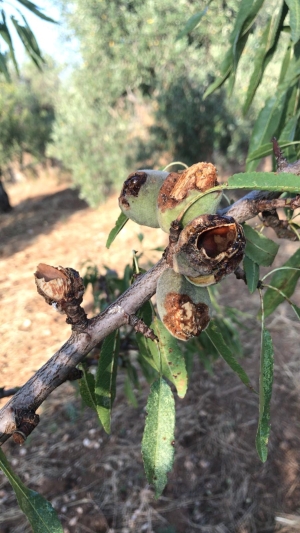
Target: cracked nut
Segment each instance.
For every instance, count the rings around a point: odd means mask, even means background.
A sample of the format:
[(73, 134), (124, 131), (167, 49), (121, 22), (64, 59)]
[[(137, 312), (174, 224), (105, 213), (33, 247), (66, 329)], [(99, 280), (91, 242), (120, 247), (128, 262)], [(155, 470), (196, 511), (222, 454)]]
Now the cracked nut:
[(195, 336), (197, 336), (208, 326), (210, 319), (210, 309), (211, 303), (207, 289), (202, 287), (196, 287), (189, 283), (185, 277), (175, 272), (170, 268), (163, 272), (158, 281), (156, 296), (157, 296), (157, 306), (159, 315), (164, 325), (173, 336), (181, 340), (186, 341)]
[(182, 231), (174, 250), (173, 261), (173, 269), (178, 273), (185, 275), (190, 282), (197, 286), (207, 286), (218, 282), (224, 277), (234, 271), (242, 260), (244, 255), (245, 244), (246, 242), (242, 226), (236, 222), (232, 217), (215, 215), (202, 215), (191, 221)]
[(163, 231), (169, 232), (172, 221), (176, 219), (180, 220), (183, 226), (187, 224), (196, 217), (204, 213), (215, 213), (218, 207), (222, 197), (222, 191), (207, 192), (218, 184), (217, 179), (217, 171), (214, 165), (210, 163), (202, 162), (193, 165), (180, 174), (176, 173), (170, 173), (162, 185), (159, 192), (157, 202), (157, 216), (159, 225)]
[(123, 213), (130, 219), (139, 224), (151, 227), (158, 228), (159, 226), (157, 218), (156, 205), (159, 190), (169, 173), (168, 172), (151, 170), (141, 170), (129, 175), (123, 186), (119, 200), (119, 206)]
[(82, 297), (84, 293), (84, 287), (82, 279), (76, 271), (71, 268), (54, 267), (40, 262), (35, 273), (35, 280), (39, 294), (43, 296), (47, 303), (51, 305), (56, 304), (58, 310), (60, 310), (60, 306), (66, 301), (74, 298), (79, 301), (82, 301)]

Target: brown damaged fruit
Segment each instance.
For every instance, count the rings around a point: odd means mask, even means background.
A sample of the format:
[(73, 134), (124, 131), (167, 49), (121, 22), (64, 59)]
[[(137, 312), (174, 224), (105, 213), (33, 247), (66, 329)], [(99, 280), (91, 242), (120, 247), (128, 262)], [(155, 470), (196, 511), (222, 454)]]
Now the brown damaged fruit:
[(218, 185), (217, 178), (217, 171), (214, 165), (210, 163), (202, 162), (193, 165), (180, 174), (176, 173), (170, 173), (161, 187), (158, 195), (157, 204), (157, 216), (160, 227), (168, 233), (172, 222), (176, 219), (181, 219), (184, 226), (198, 215), (205, 213), (215, 213), (218, 207), (222, 197), (222, 191), (206, 192)]
[(151, 170), (141, 170), (130, 174), (124, 183), (119, 200), (119, 206), (123, 213), (130, 219), (139, 224), (151, 227), (158, 228), (159, 224), (157, 218), (156, 205), (158, 193), (164, 181), (169, 174), (168, 172)]
[(181, 340), (186, 341), (193, 337), (197, 336), (208, 326), (210, 319), (210, 308), (211, 304), (207, 289), (202, 287), (195, 287), (188, 282), (185, 277), (177, 273), (172, 269), (168, 269), (163, 272), (158, 281), (156, 296), (157, 296), (157, 306), (159, 315), (164, 325), (173, 336)]
[(58, 267), (58, 268), (42, 263), (37, 266), (37, 270), (34, 275), (38, 293), (43, 296), (47, 303), (51, 305), (55, 303), (58, 311), (65, 301), (73, 299), (80, 300), (81, 302), (84, 291), (83, 281), (76, 271), (71, 268)]
[(207, 286), (219, 282), (222, 278), (235, 271), (244, 256), (244, 251), (246, 242), (242, 226), (231, 217), (215, 215), (203, 215), (196, 218), (183, 229), (174, 250), (173, 261), (173, 267), (175, 271), (186, 276), (189, 281), (194, 285), (199, 286)]

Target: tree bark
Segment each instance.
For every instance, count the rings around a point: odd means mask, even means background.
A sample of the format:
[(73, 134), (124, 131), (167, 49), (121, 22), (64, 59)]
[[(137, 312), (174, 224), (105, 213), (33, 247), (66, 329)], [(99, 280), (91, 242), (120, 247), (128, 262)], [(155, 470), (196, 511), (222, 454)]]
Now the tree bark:
[(12, 210), (12, 206), (10, 204), (9, 198), (7, 193), (4, 187), (2, 179), (2, 170), (0, 166), (0, 213), (7, 213), (11, 211)]

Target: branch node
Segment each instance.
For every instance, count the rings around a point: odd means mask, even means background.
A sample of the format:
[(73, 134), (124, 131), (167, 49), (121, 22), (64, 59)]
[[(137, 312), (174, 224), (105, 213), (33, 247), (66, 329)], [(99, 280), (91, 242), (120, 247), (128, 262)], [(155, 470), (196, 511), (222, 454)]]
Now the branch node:
[(87, 316), (81, 305), (84, 292), (84, 284), (78, 272), (71, 268), (55, 267), (40, 263), (35, 274), (35, 279), (38, 293), (43, 296), (46, 302), (60, 312), (67, 315), (66, 322), (72, 326), (72, 330), (79, 333), (84, 331), (88, 324)]
[(277, 170), (277, 171), (281, 171), (288, 166), (288, 163), (287, 159), (283, 156), (283, 153), (279, 146), (277, 139), (274, 136), (272, 139), (273, 148), (273, 152), (276, 160)]
[(143, 320), (132, 314), (133, 315), (128, 315), (128, 324), (132, 326), (136, 332), (138, 332), (145, 336), (145, 337), (150, 339), (153, 341), (157, 341), (159, 340), (151, 328), (147, 326)]
[(38, 424), (40, 419), (38, 415), (34, 411), (30, 410), (19, 410), (21, 411), (16, 411), (16, 415), (17, 429), (13, 432), (12, 436), (15, 443), (21, 445), (25, 442), (30, 433), (33, 431)]

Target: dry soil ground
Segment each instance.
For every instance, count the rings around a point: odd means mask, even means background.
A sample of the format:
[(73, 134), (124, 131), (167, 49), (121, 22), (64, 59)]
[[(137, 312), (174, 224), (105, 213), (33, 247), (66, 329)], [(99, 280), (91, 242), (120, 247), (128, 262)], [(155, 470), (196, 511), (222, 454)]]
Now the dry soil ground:
[[(276, 371), (272, 409), (272, 426), (269, 457), (264, 466), (258, 461), (254, 443), (258, 411), (257, 398), (247, 390), (221, 361), (216, 362), (212, 376), (204, 370), (197, 357), (186, 398), (177, 402), (176, 461), (163, 496), (156, 502), (143, 474), (140, 444), (144, 422), (148, 385), (141, 379), (142, 389), (138, 394), (138, 409), (128, 405), (123, 392), (124, 376), (120, 372), (111, 436), (107, 436), (99, 426), (92, 411), (82, 410), (75, 386), (65, 384), (55, 391), (40, 409), (41, 423), (22, 448), (9, 441), (3, 447), (16, 471), (29, 486), (45, 495), (55, 507), (62, 521), (65, 533), (153, 533), (263, 533), (278, 531), (287, 533), (300, 531), (300, 399), (299, 324), (295, 322), (287, 306), (282, 305), (268, 323), (275, 343)], [(106, 237), (118, 215), (116, 196), (97, 210), (90, 209), (66, 183), (59, 183), (52, 177), (10, 186), (9, 191), (14, 209), (12, 213), (0, 216), (0, 281), (1, 303), (0, 387), (20, 386), (40, 367), (69, 336), (69, 326), (36, 293), (33, 274), (39, 262), (72, 267), (82, 272), (87, 258), (100, 267), (106, 265), (121, 273), (132, 249), (145, 250), (164, 244), (165, 238), (159, 231), (141, 228), (145, 238), (142, 245), (137, 238), (138, 230), (131, 222), (109, 252), (105, 247)], [(19, 509), (9, 485), (0, 472), (0, 533), (25, 533), (31, 530)], [(250, 297), (242, 283), (236, 284), (230, 277), (221, 285), (221, 302), (235, 306), (255, 316), (259, 303), (256, 294)], [(259, 330), (255, 318), (247, 317), (248, 330), (241, 333), (246, 355), (243, 364), (256, 385), (258, 380)], [(284, 244), (278, 260), (279, 264), (298, 244)], [(86, 294), (85, 305), (89, 311), (92, 307), (92, 294)], [(145, 253), (145, 260), (157, 260), (156, 252)]]

